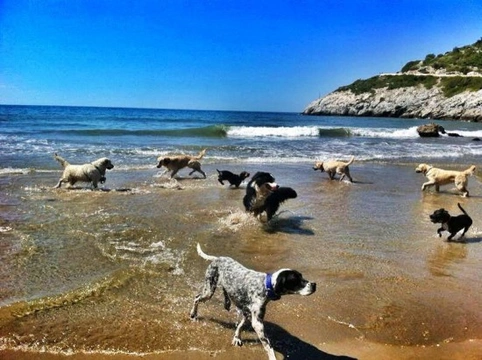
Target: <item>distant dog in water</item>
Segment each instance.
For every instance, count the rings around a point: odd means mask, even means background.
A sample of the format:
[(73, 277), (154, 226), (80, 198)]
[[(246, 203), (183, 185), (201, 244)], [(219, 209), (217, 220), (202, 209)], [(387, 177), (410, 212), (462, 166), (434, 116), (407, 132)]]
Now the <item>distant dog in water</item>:
[(346, 176), (350, 182), (354, 182), (350, 174), (349, 166), (353, 163), (354, 159), (353, 155), (350, 160), (347, 162), (336, 160), (321, 162), (316, 162), (312, 170), (320, 170), (321, 172), (326, 171), (331, 181), (335, 178), (335, 174), (340, 174), (340, 181), (342, 181)]
[(446, 170), (434, 167), (430, 165), (422, 163), (423, 164), (419, 164), (415, 170), (418, 173), (423, 173), (427, 178), (429, 180), (422, 185), (422, 191), (431, 186), (435, 187), (435, 191), (438, 192), (441, 185), (446, 185), (454, 182), (455, 187), (461, 192), (463, 197), (468, 197), (469, 193), (467, 189), (468, 181), (468, 177), (474, 174), (476, 167), (473, 165), (467, 169), (463, 171), (450, 170)]
[(448, 231), (450, 234), (447, 240), (450, 241), (460, 230), (464, 230), (460, 237), (461, 238), (463, 237), (472, 224), (472, 220), (465, 210), (461, 206), (459, 202), (457, 207), (464, 213), (457, 216), (452, 216), (443, 208), (437, 210), (432, 214), (430, 216), (431, 221), (434, 223), (439, 223), (443, 225), (436, 231), (441, 238), (443, 231)]
[(240, 333), (244, 324), (250, 321), (270, 360), (276, 360), (274, 350), (264, 332), (264, 318), (267, 304), (272, 300), (279, 300), (283, 295), (294, 294), (307, 296), (313, 294), (316, 290), (316, 283), (307, 281), (298, 271), (289, 269), (282, 269), (270, 274), (259, 272), (246, 268), (236, 261), (229, 257), (218, 257), (205, 254), (198, 243), (197, 252), (202, 258), (211, 262), (206, 271), (203, 289), (195, 298), (190, 314), (191, 319), (197, 319), (198, 304), (212, 298), (217, 286), (222, 288), (224, 296), (224, 308), (229, 311), (232, 303), (236, 306), (238, 312), (242, 317), (236, 328), (232, 344), (238, 346), (242, 345)]
[(206, 177), (205, 172), (201, 170), (201, 165), (199, 161), (205, 156), (206, 149), (203, 149), (197, 156), (183, 155), (170, 156), (158, 157), (157, 162), (158, 160), (157, 168), (161, 168), (163, 165), (167, 170), (164, 172), (171, 171), (170, 177), (173, 178), (177, 173), (177, 172), (185, 167), (191, 168), (193, 170), (188, 174), (191, 175), (195, 172), (198, 172), (202, 174), (205, 179)]
[(275, 178), (270, 173), (264, 172), (257, 172), (248, 183), (243, 201), (246, 211), (253, 213), (257, 217), (266, 211), (267, 221), (270, 221), (274, 214), (278, 211), (280, 204), (288, 199), (292, 199), (297, 197), (296, 191), (289, 187), (279, 187), (279, 185), (275, 183)]
[(221, 170), (216, 169), (218, 173), (218, 180), (221, 185), (225, 185), (223, 181), (227, 181), (229, 182), (231, 187), (232, 186), (239, 187), (242, 182), (251, 175), (247, 171), (243, 171), (238, 175), (226, 170), (219, 171)]
[(68, 187), (72, 187), (77, 182), (84, 182), (91, 183), (93, 188), (97, 188), (99, 182), (104, 183), (106, 179), (105, 174), (107, 169), (112, 169), (115, 167), (108, 158), (101, 158), (91, 163), (79, 165), (72, 165), (66, 160), (55, 153), (54, 158), (61, 164), (64, 169), (63, 174), (56, 186), (53, 188), (60, 188), (63, 183), (68, 183)]

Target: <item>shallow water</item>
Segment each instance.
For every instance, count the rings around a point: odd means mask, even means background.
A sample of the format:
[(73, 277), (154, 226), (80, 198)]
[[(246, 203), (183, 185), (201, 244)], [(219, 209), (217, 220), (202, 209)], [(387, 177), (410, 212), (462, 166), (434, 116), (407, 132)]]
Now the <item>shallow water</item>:
[[(196, 254), (195, 246), (199, 242), (207, 254), (230, 256), (248, 267), (267, 273), (285, 267), (299, 269), (307, 279), (318, 282), (318, 291), (310, 297), (289, 296), (269, 304), (266, 318), (267, 332), (277, 351), (289, 358), (302, 358), (307, 351), (311, 358), (322, 358), (334, 344), (353, 342), (360, 345), (377, 344), (401, 350), (395, 358), (403, 358), (404, 349), (444, 346), (478, 340), (482, 338), (482, 284), (479, 280), (482, 256), (482, 232), (480, 228), (482, 189), (476, 177), (470, 180), (471, 198), (460, 198), (448, 185), (438, 194), (419, 191), (425, 177), (414, 172), (415, 164), (388, 164), (356, 163), (350, 168), (356, 183), (329, 181), (326, 174), (312, 171), (312, 163), (241, 164), (242, 168), (217, 164), (203, 165), (208, 179), (192, 179), (184, 169), (177, 180), (160, 177), (154, 169), (135, 171), (111, 170), (107, 175), (107, 182), (101, 191), (53, 189), (60, 172), (34, 172), (0, 177), (0, 282), (0, 350), (25, 350), (31, 353), (150, 354), (181, 352), (180, 359), (192, 353), (220, 353), (230, 351), (236, 313), (223, 310), (221, 294), (199, 307), (200, 321), (190, 322), (189, 312), (193, 299), (202, 283), (207, 263)], [(239, 189), (223, 187), (217, 182), (215, 169), (221, 167), (233, 171), (270, 171), (281, 185), (295, 188), (299, 197), (282, 204), (280, 213), (267, 225), (243, 212), (244, 185)], [(457, 202), (461, 203), (475, 221), (464, 243), (448, 243), (436, 236), (437, 226), (429, 221), (428, 215), (441, 206), (458, 215)], [(248, 330), (241, 335), (250, 341), (233, 356), (257, 358), (263, 351), (254, 334)], [(353, 348), (347, 347), (341, 355), (354, 356)]]

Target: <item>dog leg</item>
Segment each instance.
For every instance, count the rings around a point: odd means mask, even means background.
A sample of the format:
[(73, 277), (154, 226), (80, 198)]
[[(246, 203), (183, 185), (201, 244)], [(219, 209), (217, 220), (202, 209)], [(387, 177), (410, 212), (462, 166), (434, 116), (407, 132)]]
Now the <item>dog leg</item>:
[(251, 320), (253, 328), (258, 336), (258, 337), (262, 344), (268, 355), (269, 360), (276, 360), (276, 356), (275, 355), (274, 350), (271, 345), (269, 339), (265, 336), (264, 329), (263, 318), (260, 313), (253, 312), (252, 314), (252, 318)]
[(224, 302), (224, 308), (228, 311), (230, 311), (231, 303), (231, 301), (226, 291), (223, 286)]
[(60, 188), (62, 184), (62, 183), (65, 181), (61, 178), (58, 182), (53, 188)]
[(346, 176), (348, 177), (349, 181), (353, 183), (353, 180), (350, 174), (349, 168), (346, 168), (345, 173)]
[(216, 289), (217, 284), (219, 276), (218, 268), (211, 263), (206, 271), (205, 280), (204, 286), (202, 292), (196, 296), (190, 314), (190, 319), (195, 320), (197, 316), (198, 305), (200, 302), (204, 302), (211, 299)]
[(425, 187), (433, 186), (434, 184), (433, 182), (429, 181), (430, 182), (423, 183), (421, 190), (423, 191), (427, 188)]
[(179, 170), (180, 169), (175, 169), (173, 170), (172, 171), (170, 177), (171, 179), (174, 178), (174, 177), (177, 173)]
[(247, 320), (247, 317), (244, 315), (243, 314), (238, 324), (237, 325), (234, 336), (232, 341), (232, 345), (237, 346), (242, 346), (243, 343), (240, 337), (240, 333), (243, 327)]
[(437, 228), (437, 233), (440, 238), (442, 235), (443, 230), (444, 232), (444, 228), (442, 227), (438, 229)]

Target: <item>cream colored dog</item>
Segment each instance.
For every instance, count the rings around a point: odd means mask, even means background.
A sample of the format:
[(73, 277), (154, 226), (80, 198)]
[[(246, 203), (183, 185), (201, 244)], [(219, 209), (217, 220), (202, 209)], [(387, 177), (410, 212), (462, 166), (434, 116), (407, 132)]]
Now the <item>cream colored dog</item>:
[(427, 164), (422, 163), (414, 170), (418, 173), (423, 173), (427, 177), (429, 181), (425, 182), (422, 186), (422, 191), (424, 191), (427, 187), (434, 186), (436, 191), (438, 192), (441, 185), (446, 185), (454, 182), (456, 188), (461, 192), (463, 197), (468, 197), (469, 193), (467, 189), (468, 179), (469, 176), (474, 174), (476, 167), (473, 165), (467, 169), (463, 171), (447, 170), (440, 169)]
[(197, 156), (185, 155), (181, 155), (160, 157), (156, 160), (158, 161), (157, 168), (161, 168), (163, 166), (168, 169), (164, 172), (171, 171), (171, 179), (180, 170), (185, 167), (191, 168), (193, 170), (188, 174), (191, 175), (196, 171), (202, 174), (205, 179), (206, 177), (205, 172), (201, 170), (201, 165), (199, 160), (202, 159), (207, 149), (203, 149)]
[(77, 182), (84, 182), (91, 183), (93, 188), (97, 188), (99, 182), (103, 183), (105, 180), (105, 173), (107, 169), (112, 169), (115, 167), (108, 158), (101, 158), (91, 163), (79, 165), (72, 165), (63, 158), (54, 153), (54, 158), (61, 164), (64, 169), (63, 174), (56, 186), (53, 188), (60, 188), (63, 183), (68, 183), (68, 187), (72, 187)]
[(320, 170), (321, 172), (326, 171), (329, 176), (330, 180), (334, 180), (335, 174), (340, 174), (340, 182), (346, 177), (352, 182), (354, 181), (350, 175), (349, 165), (353, 164), (354, 159), (353, 155), (348, 162), (338, 161), (340, 160), (334, 160), (322, 162), (316, 162), (312, 170)]

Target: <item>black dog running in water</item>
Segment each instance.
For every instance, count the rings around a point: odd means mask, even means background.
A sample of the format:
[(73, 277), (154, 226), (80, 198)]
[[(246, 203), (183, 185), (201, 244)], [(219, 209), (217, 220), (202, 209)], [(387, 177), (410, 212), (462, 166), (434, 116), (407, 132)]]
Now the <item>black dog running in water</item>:
[(223, 181), (228, 181), (230, 184), (230, 186), (235, 185), (233, 186), (239, 187), (240, 185), (244, 180), (250, 176), (249, 172), (243, 171), (238, 175), (231, 172), (227, 170), (220, 170), (216, 169), (218, 173), (218, 180), (221, 185), (225, 185)]
[(451, 241), (454, 236), (461, 230), (464, 229), (464, 230), (460, 237), (461, 238), (463, 237), (472, 224), (472, 220), (465, 210), (461, 206), (459, 202), (457, 207), (464, 213), (457, 216), (451, 216), (446, 210), (442, 208), (435, 211), (430, 216), (431, 221), (434, 223), (439, 223), (443, 225), (436, 231), (441, 238), (443, 231), (447, 231), (451, 234), (447, 239), (447, 241)]
[(270, 173), (264, 172), (257, 172), (248, 183), (243, 201), (246, 211), (253, 213), (257, 217), (265, 211), (267, 220), (269, 222), (278, 210), (281, 204), (286, 200), (296, 198), (297, 194), (295, 190), (289, 187), (281, 187), (275, 183), (275, 178)]

